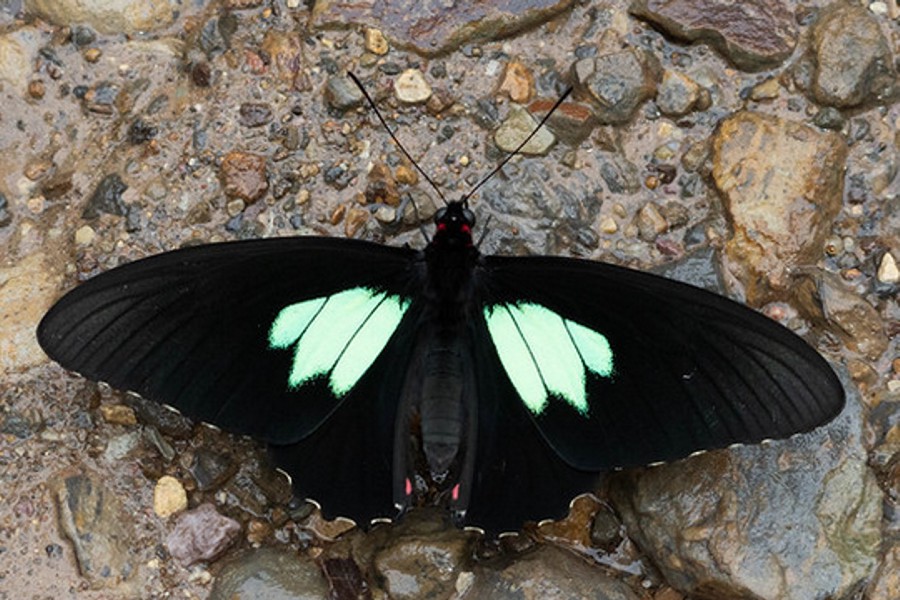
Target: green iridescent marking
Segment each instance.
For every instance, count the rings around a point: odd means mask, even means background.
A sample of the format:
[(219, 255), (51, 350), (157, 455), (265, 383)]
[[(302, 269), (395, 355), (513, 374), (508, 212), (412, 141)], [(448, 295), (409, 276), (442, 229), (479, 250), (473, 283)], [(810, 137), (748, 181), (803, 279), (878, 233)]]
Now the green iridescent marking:
[(551, 395), (561, 398), (582, 415), (587, 415), (586, 370), (607, 378), (613, 374), (613, 353), (605, 336), (582, 325), (564, 318), (543, 306), (531, 303), (485, 306), (484, 312), (490, 334), (503, 366), (524, 404), (533, 414), (538, 415), (544, 410)]
[(269, 329), (268, 340), (271, 348), (282, 349), (295, 345), (292, 368), (288, 378), (288, 387), (296, 389), (321, 376), (328, 375), (329, 387), (336, 397), (341, 397), (351, 389), (379, 355), (395, 330), (408, 306), (408, 302), (397, 296), (360, 287), (324, 297), (316, 298), (290, 305), (281, 310)]

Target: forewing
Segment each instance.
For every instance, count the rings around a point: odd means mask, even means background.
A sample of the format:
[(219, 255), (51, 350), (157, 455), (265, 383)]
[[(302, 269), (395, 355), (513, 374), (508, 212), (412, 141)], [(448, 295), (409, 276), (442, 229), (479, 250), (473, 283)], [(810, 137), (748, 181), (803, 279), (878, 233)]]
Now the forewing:
[(549, 444), (574, 468), (593, 470), (640, 465), (680, 458), (697, 451), (787, 437), (825, 423), (839, 413), (844, 403), (844, 391), (828, 363), (799, 337), (756, 311), (707, 291), (649, 274), (591, 261), (545, 257), (487, 257), (478, 275), (487, 326), (510, 384)]
[(293, 443), (316, 429), (346, 398), (400, 325), (418, 289), (419, 277), (415, 251), (364, 242), (311, 237), (257, 240), (193, 247), (158, 255), (119, 267), (87, 281), (64, 296), (42, 319), (37, 336), (47, 354), (65, 367), (85, 376), (175, 407), (190, 417), (273, 443)]

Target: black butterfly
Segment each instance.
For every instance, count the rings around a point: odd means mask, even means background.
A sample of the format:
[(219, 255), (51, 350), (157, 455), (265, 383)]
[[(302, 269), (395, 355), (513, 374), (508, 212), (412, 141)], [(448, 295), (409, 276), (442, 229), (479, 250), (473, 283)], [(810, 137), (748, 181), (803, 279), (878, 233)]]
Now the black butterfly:
[(598, 471), (677, 459), (697, 451), (790, 436), (825, 423), (842, 410), (843, 388), (827, 363), (799, 337), (757, 312), (717, 295), (653, 275), (597, 262), (567, 258), (482, 256), (472, 240), (474, 217), (465, 200), (448, 204), (435, 215), (436, 232), (424, 251), (350, 240), (310, 237), (266, 239), (191, 247), (140, 260), (99, 275), (68, 293), (46, 314), (37, 331), (40, 344), (53, 359), (69, 369), (175, 407), (191, 417), (271, 443), (278, 464), (292, 476), (298, 493), (321, 501), (327, 514), (346, 515), (360, 522), (395, 515), (425, 494), (451, 506), (459, 522), (495, 531), (517, 529), (526, 520), (561, 516), (572, 497), (590, 488)]

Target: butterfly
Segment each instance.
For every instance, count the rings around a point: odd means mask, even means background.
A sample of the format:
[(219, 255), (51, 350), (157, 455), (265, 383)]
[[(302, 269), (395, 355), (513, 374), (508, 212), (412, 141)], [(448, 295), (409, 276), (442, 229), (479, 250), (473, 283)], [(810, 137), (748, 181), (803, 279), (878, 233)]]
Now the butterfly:
[(843, 408), (844, 390), (827, 362), (798, 336), (754, 310), (713, 293), (647, 273), (589, 260), (543, 256), (482, 256), (472, 238), (475, 216), (464, 200), (450, 202), (436, 213), (434, 236), (423, 250), (345, 239), (310, 237), (261, 239), (190, 247), (146, 258), (105, 272), (70, 291), (51, 308), (38, 327), (38, 340), (49, 356), (68, 369), (175, 407), (188, 416), (270, 443), (277, 464), (292, 476), (298, 493), (321, 502), (326, 514), (347, 516), (361, 523), (393, 516), (415, 503), (423, 488), (450, 507), (459, 523), (492, 531), (517, 530), (524, 521), (561, 516), (571, 498), (591, 488), (599, 471), (674, 460), (699, 451), (803, 433), (830, 420)]
[[(457, 523), (494, 533), (519, 529), (524, 521), (563, 516), (572, 498), (592, 488), (600, 471), (676, 460), (700, 451), (791, 436), (826, 423), (842, 410), (845, 392), (828, 363), (798, 336), (756, 311), (714, 293), (647, 273), (589, 260), (546, 256), (514, 257), (482, 255), (472, 235), (476, 220), (467, 200), (515, 151), (460, 200), (447, 202), (434, 216), (435, 232), (423, 250), (327, 237), (274, 238), (194, 246), (146, 258), (102, 273), (65, 294), (42, 319), (36, 335), (46, 353), (65, 368), (171, 406), (188, 416), (268, 443), (277, 465), (291, 476), (298, 495), (319, 501), (326, 516), (347, 516), (360, 523), (394, 517), (416, 504), (447, 505)], [(379, 120), (414, 166), (357, 78), (351, 73)], [(568, 95), (566, 91), (533, 132), (532, 136)]]

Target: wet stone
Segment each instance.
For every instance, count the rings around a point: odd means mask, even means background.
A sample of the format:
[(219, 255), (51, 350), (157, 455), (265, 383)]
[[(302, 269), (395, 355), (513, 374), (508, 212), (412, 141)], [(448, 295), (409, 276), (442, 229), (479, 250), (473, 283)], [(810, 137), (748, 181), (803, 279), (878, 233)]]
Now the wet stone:
[[(538, 123), (526, 109), (513, 105), (510, 109), (509, 115), (496, 131), (494, 136), (494, 140), (497, 146), (506, 153), (514, 152), (525, 139), (537, 129)], [(535, 134), (519, 151), (521, 154), (541, 156), (547, 154), (555, 142), (555, 136), (545, 128), (540, 128)]]
[(179, 480), (170, 476), (162, 476), (157, 482), (154, 488), (153, 507), (155, 514), (161, 518), (165, 518), (183, 511), (187, 508), (188, 504), (187, 494), (183, 486)]
[(638, 167), (622, 156), (616, 155), (609, 160), (604, 160), (600, 169), (600, 173), (610, 192), (614, 194), (634, 194), (639, 190), (641, 185)]
[(147, 400), (134, 394), (126, 394), (123, 399), (124, 404), (132, 408), (141, 423), (151, 426), (160, 432), (176, 439), (185, 439), (191, 436), (193, 428), (192, 422), (186, 417), (165, 407), (159, 403)]
[(362, 3), (351, 0), (336, 0), (328, 2), (316, 2), (312, 12), (311, 28), (323, 28), (344, 29), (355, 24), (377, 27), (395, 46), (427, 56), (443, 55), (470, 43), (507, 37), (521, 30), (539, 25), (570, 7), (572, 0), (496, 0), (492, 2), (473, 0), (451, 3), (435, 3), (424, 6), (416, 0), (378, 0)]
[(449, 597), (453, 591), (456, 579), (471, 555), (474, 539), (472, 535), (458, 529), (442, 518), (436, 518), (431, 511), (415, 511), (408, 514), (395, 528), (388, 543), (375, 552), (372, 563), (377, 577), (385, 582), (385, 588), (391, 598), (398, 600), (414, 600), (420, 598)]
[(72, 41), (76, 47), (82, 48), (91, 45), (96, 39), (96, 34), (90, 27), (79, 25), (72, 26)]
[(358, 207), (353, 207), (348, 210), (344, 223), (346, 237), (350, 238), (355, 237), (357, 233), (361, 230), (368, 221), (370, 217), (370, 212), (364, 208)]
[(798, 34), (794, 19), (787, 5), (780, 0), (746, 0), (742, 2), (721, 2), (717, 0), (634, 0), (629, 11), (637, 16), (651, 22), (672, 37), (693, 42), (707, 42), (739, 68), (749, 71), (756, 71), (778, 65), (790, 56), (797, 42)]
[(367, 185), (364, 194), (368, 204), (382, 203), (392, 206), (399, 206), (400, 198), (397, 188), (397, 183), (389, 167), (385, 163), (377, 162), (372, 167), (367, 176)]
[(565, 600), (573, 598), (596, 598), (606, 600), (638, 600), (638, 596), (623, 582), (616, 580), (577, 556), (556, 546), (542, 545), (516, 556), (503, 556), (480, 563), (474, 570), (474, 578), (462, 596), (468, 598), (518, 598), (524, 600)]
[(51, 23), (62, 26), (68, 26), (73, 23), (82, 23), (101, 33), (108, 34), (133, 34), (144, 33), (168, 26), (173, 22), (180, 9), (179, 4), (174, 0), (82, 0), (78, 1), (44, 0), (25, 0), (25, 9), (27, 13), (38, 16)]
[(126, 216), (127, 208), (122, 199), (122, 194), (129, 188), (117, 173), (111, 173), (102, 179), (93, 192), (82, 214), (84, 219), (95, 219), (102, 213), (120, 216)]
[(838, 131), (845, 125), (845, 119), (842, 113), (837, 109), (833, 107), (824, 107), (816, 114), (813, 121), (815, 125), (821, 128)]
[(140, 118), (133, 121), (129, 127), (128, 132), (128, 142), (135, 145), (147, 142), (154, 138), (158, 133), (158, 128)]
[(668, 230), (668, 224), (656, 205), (652, 203), (646, 203), (638, 212), (636, 222), (641, 239), (648, 241), (653, 241), (661, 234)]
[(53, 490), (57, 506), (60, 526), (64, 535), (72, 544), (80, 573), (96, 588), (114, 587), (127, 579), (135, 572), (130, 560), (129, 544), (134, 534), (126, 529), (126, 524), (130, 522), (126, 517), (114, 494), (110, 493), (93, 475), (81, 473), (62, 478), (53, 483)]
[[(571, 146), (576, 146), (588, 138), (596, 125), (597, 121), (589, 105), (575, 102), (564, 102), (558, 106), (556, 110), (547, 121), (546, 125), (554, 135), (564, 143)], [(528, 111), (538, 121), (542, 120), (546, 114), (555, 104), (555, 100), (538, 99), (528, 105)]]
[(792, 439), (708, 453), (671, 464), (622, 472), (610, 481), (610, 497), (630, 536), (662, 572), (665, 582), (691, 597), (805, 599), (850, 597), (869, 580), (878, 561), (881, 539), (882, 493), (869, 467), (863, 441), (862, 406), (855, 386), (842, 374), (849, 405), (832, 424)]
[(195, 453), (189, 469), (197, 484), (197, 489), (201, 491), (208, 491), (219, 487), (238, 471), (238, 466), (227, 456), (206, 448), (199, 448)]
[(325, 92), (325, 99), (329, 106), (342, 111), (361, 105), (364, 99), (362, 92), (351, 79), (343, 75), (331, 76), (327, 81)]
[(260, 127), (272, 121), (273, 117), (271, 107), (266, 103), (243, 103), (239, 109), (239, 121), (242, 126), (247, 127)]
[(5, 227), (12, 222), (12, 214), (9, 208), (9, 204), (7, 199), (5, 195), (0, 191), (0, 228)]
[(611, 551), (618, 546), (622, 539), (622, 524), (610, 507), (602, 504), (594, 516), (591, 524), (590, 535), (590, 540), (593, 546), (606, 551)]
[(897, 82), (893, 67), (893, 59), (888, 41), (882, 32), (877, 19), (864, 6), (836, 3), (823, 11), (812, 32), (811, 56), (806, 57), (814, 64), (811, 92), (816, 101), (821, 104), (840, 108), (857, 106), (867, 102), (882, 102), (897, 93)]
[(365, 49), (375, 55), (382, 56), (388, 53), (389, 49), (389, 44), (383, 33), (379, 29), (373, 28), (367, 28), (365, 31)]
[(102, 417), (107, 423), (128, 426), (133, 426), (137, 424), (137, 420), (134, 410), (128, 406), (119, 404), (113, 405), (101, 405), (100, 410)]
[(596, 117), (603, 124), (620, 124), (628, 122), (634, 115), (641, 104), (655, 95), (660, 68), (657, 59), (650, 54), (634, 48), (577, 61), (571, 69), (577, 98), (588, 100), (593, 106)]
[(656, 95), (656, 103), (661, 113), (668, 116), (682, 116), (690, 112), (697, 104), (700, 97), (700, 86), (690, 78), (683, 74), (674, 71), (666, 70), (664, 73)]
[(432, 96), (432, 89), (429, 83), (425, 79), (424, 75), (419, 69), (407, 69), (400, 74), (394, 81), (394, 92), (397, 98), (402, 102), (408, 104), (417, 104), (426, 102)]
[[(816, 263), (842, 203), (842, 179), (848, 148), (839, 135), (774, 117), (744, 110), (722, 121), (713, 139), (712, 176), (724, 203), (729, 221), (733, 224), (734, 234), (725, 247), (730, 271), (735, 273), (746, 286), (747, 299), (751, 304), (764, 303), (773, 291), (786, 290), (792, 286), (788, 271), (794, 264)], [(786, 164), (792, 165), (789, 170), (782, 168)]]
[(236, 521), (218, 513), (212, 504), (204, 503), (194, 509), (181, 514), (172, 530), (167, 537), (165, 544), (170, 554), (183, 565), (187, 566), (200, 561), (211, 561), (225, 551), (240, 536), (240, 524)]
[(849, 350), (862, 354), (871, 360), (876, 360), (887, 350), (889, 342), (880, 313), (865, 298), (848, 289), (839, 277), (823, 271), (817, 279), (816, 288), (826, 318), (835, 325), (835, 333), (840, 335)]
[(111, 115), (116, 112), (116, 100), (119, 93), (119, 87), (114, 84), (106, 82), (101, 82), (87, 89), (84, 95), (83, 100), (85, 108), (91, 112), (104, 115)]
[(885, 252), (879, 264), (877, 271), (877, 280), (882, 283), (895, 284), (900, 282), (900, 269), (899, 269), (896, 261), (891, 252)]
[(222, 567), (214, 582), (209, 596), (209, 600), (233, 600), (238, 598), (276, 600), (319, 600), (330, 597), (329, 587), (319, 568), (313, 560), (293, 552), (285, 552), (271, 548), (262, 548), (258, 550), (247, 551), (229, 559)]
[(522, 63), (518, 61), (511, 61), (506, 64), (501, 82), (498, 89), (499, 93), (506, 94), (512, 101), (520, 104), (524, 104), (530, 101), (534, 95), (535, 91), (535, 84), (534, 77), (530, 70)]
[(250, 205), (262, 197), (268, 189), (266, 157), (264, 156), (240, 151), (232, 151), (224, 156), (220, 169), (220, 176), (225, 193), (232, 198), (240, 198)]

